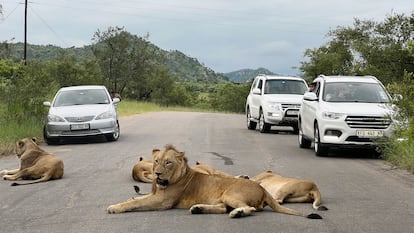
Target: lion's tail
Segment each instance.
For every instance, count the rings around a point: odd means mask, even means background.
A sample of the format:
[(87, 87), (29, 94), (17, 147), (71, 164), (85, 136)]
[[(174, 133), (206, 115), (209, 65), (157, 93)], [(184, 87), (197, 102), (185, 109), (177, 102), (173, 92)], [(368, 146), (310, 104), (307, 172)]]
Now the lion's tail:
[(267, 192), (266, 191), (266, 195), (265, 202), (275, 211), (281, 213), (293, 215), (306, 217), (312, 219), (322, 219), (322, 218), (319, 214), (313, 213), (307, 215), (299, 211), (288, 208), (281, 205)]
[(314, 201), (313, 204), (313, 208), (316, 210), (327, 210), (329, 209), (325, 206), (321, 205), (321, 195), (318, 189), (314, 190), (313, 189), (310, 193), (313, 197)]
[(34, 180), (30, 182), (25, 182), (21, 183), (15, 182), (11, 184), (11, 186), (26, 185), (38, 183), (43, 182), (45, 182), (51, 179), (52, 177), (52, 175), (50, 174), (46, 174), (46, 175), (36, 180)]

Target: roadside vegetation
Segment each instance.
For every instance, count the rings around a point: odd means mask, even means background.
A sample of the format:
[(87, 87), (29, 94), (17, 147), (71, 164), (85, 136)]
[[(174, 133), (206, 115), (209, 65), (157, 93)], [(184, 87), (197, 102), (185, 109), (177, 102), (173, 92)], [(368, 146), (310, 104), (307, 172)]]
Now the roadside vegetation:
[[(41, 103), (50, 100), (59, 87), (72, 85), (95, 84), (105, 85), (109, 89), (121, 94), (123, 100), (119, 105), (120, 115), (130, 115), (144, 112), (169, 110), (180, 111), (203, 111), (244, 113), (244, 106), (251, 82), (245, 82), (241, 84), (232, 83), (225, 77), (203, 66), (195, 59), (187, 57), (179, 51), (165, 52), (148, 42), (148, 35), (142, 37), (130, 34), (121, 27), (110, 27), (105, 31), (96, 31), (92, 37), (93, 44), (80, 51), (72, 48), (63, 49), (47, 54), (54, 59), (42, 59), (38, 56), (29, 57), (27, 66), (23, 65), (21, 58), (21, 51), (14, 51), (14, 45), (5, 41), (0, 43), (0, 154), (10, 149), (18, 138), (30, 136), (42, 137), (43, 120), (47, 110)], [(401, 94), (403, 99), (395, 99), (395, 103), (398, 107), (401, 120), (405, 122), (383, 149), (385, 159), (400, 167), (414, 171), (414, 103), (414, 76), (414, 14), (408, 15), (393, 13), (386, 16), (383, 22), (355, 19), (354, 24), (348, 27), (338, 27), (327, 34), (329, 41), (318, 48), (312, 48), (304, 51), (305, 59), (299, 67), (305, 80), (310, 81), (319, 74), (332, 75), (374, 75), (384, 83), (391, 94)], [(35, 53), (29, 50), (29, 55)]]

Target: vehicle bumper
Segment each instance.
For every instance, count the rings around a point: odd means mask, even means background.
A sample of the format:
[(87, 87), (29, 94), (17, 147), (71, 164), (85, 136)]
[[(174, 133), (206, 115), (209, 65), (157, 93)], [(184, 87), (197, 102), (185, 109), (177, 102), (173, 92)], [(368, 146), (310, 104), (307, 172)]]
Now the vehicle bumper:
[[(105, 120), (101, 120), (92, 122), (72, 123), (72, 124), (65, 122), (48, 122), (45, 127), (46, 127), (46, 131), (47, 137), (51, 138), (58, 137), (70, 137), (91, 136), (107, 134), (116, 132), (118, 126), (116, 120), (112, 119)], [(76, 125), (78, 124), (89, 124), (89, 129), (71, 130), (71, 125)]]
[(284, 111), (268, 112), (266, 116), (265, 114), (265, 119), (266, 123), (273, 125), (286, 126), (296, 125), (298, 121), (298, 117), (297, 112), (299, 111), (293, 110), (286, 110)]
[(369, 129), (357, 128), (350, 128), (346, 123), (340, 124), (337, 122), (324, 121), (323, 123), (319, 124), (320, 137), (320, 141), (322, 144), (331, 145), (337, 147), (348, 147), (352, 148), (359, 147), (368, 147), (378, 145), (376, 144), (381, 143), (382, 139), (389, 137), (394, 131), (392, 125), (385, 129), (372, 129), (377, 130), (384, 132), (382, 137), (362, 137), (357, 135), (357, 131), (363, 130), (367, 130)]

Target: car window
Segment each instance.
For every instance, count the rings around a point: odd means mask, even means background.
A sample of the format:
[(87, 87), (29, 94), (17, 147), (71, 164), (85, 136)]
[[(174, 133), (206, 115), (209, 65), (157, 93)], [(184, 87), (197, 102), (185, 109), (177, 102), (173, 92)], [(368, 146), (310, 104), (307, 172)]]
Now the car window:
[(303, 95), (308, 89), (306, 85), (303, 81), (295, 80), (267, 80), (265, 85), (265, 89), (264, 94), (294, 94)]
[(56, 98), (54, 105), (55, 107), (66, 106), (76, 105), (99, 104), (106, 104), (110, 103), (108, 96), (104, 90), (100, 89), (92, 89), (90, 90), (86, 89), (84, 90), (73, 90), (63, 91), (59, 92)]
[(352, 82), (342, 83), (338, 82), (336, 83), (326, 83), (324, 90), (323, 99), (328, 102), (354, 102), (377, 103), (386, 103), (390, 102), (389, 97), (383, 87), (377, 83), (368, 83)]

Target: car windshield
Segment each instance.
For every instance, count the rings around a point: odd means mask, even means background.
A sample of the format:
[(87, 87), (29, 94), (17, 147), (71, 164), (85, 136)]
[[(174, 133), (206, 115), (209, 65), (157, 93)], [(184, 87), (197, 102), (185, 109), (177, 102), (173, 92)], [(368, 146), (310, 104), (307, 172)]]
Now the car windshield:
[(265, 84), (265, 87), (264, 94), (294, 94), (303, 95), (307, 90), (306, 84), (302, 81), (298, 80), (267, 80)]
[(335, 83), (326, 83), (323, 94), (323, 100), (329, 102), (352, 102), (375, 103), (386, 103), (390, 102), (389, 97), (383, 87), (377, 83), (371, 83), (351, 82), (343, 83), (337, 82)]
[(74, 105), (78, 105), (101, 104), (107, 104), (110, 102), (105, 90), (101, 89), (86, 89), (82, 90), (68, 90), (59, 92), (56, 98), (54, 103), (54, 107), (69, 106)]

